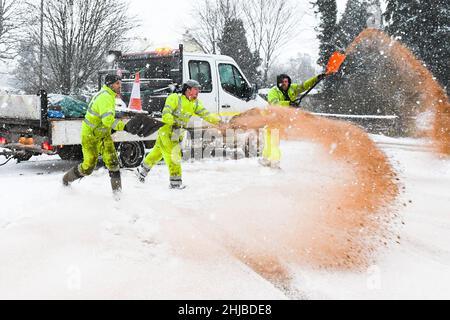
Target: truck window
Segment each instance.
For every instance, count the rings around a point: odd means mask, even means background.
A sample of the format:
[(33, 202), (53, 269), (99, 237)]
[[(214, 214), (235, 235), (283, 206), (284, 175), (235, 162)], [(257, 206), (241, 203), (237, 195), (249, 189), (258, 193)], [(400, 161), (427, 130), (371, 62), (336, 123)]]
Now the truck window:
[(239, 70), (233, 65), (229, 64), (219, 64), (219, 72), (222, 88), (227, 92), (239, 98), (244, 99), (249, 98), (250, 89), (246, 81), (243, 77)]
[(212, 83), (211, 68), (209, 63), (206, 61), (190, 61), (189, 64), (190, 79), (198, 81), (202, 86), (202, 92), (207, 93), (211, 93), (213, 88)]
[(141, 79), (166, 79), (174, 81), (178, 80), (180, 71), (179, 68), (179, 58), (172, 56), (162, 56), (164, 57), (157, 56), (153, 57), (153, 56), (144, 57), (136, 56), (137, 57), (132, 56), (128, 57), (124, 57), (119, 64), (119, 68), (129, 71), (133, 75), (137, 72), (141, 72)]

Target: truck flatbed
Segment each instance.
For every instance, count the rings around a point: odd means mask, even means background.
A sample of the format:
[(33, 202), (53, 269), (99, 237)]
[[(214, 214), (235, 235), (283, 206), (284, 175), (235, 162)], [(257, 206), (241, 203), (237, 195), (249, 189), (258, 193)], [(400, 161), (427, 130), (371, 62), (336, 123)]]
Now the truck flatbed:
[[(25, 161), (33, 156), (42, 154), (51, 155), (59, 154), (62, 159), (67, 160), (81, 159), (81, 131), (83, 118), (48, 118), (48, 102), (46, 92), (42, 90), (38, 96), (0, 96), (1, 107), (0, 112), (0, 147), (4, 149), (0, 153), (8, 159), (12, 157), (20, 161)], [(150, 143), (156, 139), (156, 135), (144, 138), (133, 135), (126, 132), (118, 132), (112, 135), (119, 150), (128, 150), (122, 153), (122, 160), (123, 165), (133, 167), (141, 163), (145, 151), (145, 145)], [(125, 122), (129, 120), (133, 113), (132, 111), (127, 112), (119, 111), (117, 117)], [(22, 139), (28, 143), (21, 143)]]

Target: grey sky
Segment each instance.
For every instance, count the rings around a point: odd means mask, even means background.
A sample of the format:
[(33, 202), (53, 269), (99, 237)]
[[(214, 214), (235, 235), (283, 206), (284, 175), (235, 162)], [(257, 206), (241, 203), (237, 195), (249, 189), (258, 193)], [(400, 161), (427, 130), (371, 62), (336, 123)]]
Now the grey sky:
[[(141, 20), (141, 26), (137, 32), (137, 36), (149, 38), (155, 47), (165, 47), (163, 46), (177, 47), (182, 35), (187, 28), (193, 26), (195, 22), (192, 16), (193, 3), (201, 0), (168, 0), (164, 1), (160, 0), (128, 0), (130, 5), (130, 11)], [(286, 60), (300, 52), (304, 53), (308, 53), (315, 58), (318, 56), (318, 43), (314, 29), (317, 25), (317, 21), (311, 4), (311, 0), (294, 0), (302, 8), (300, 11), (298, 30), (294, 32), (297, 36), (293, 42), (285, 46), (280, 55), (280, 59)], [(338, 0), (339, 13), (343, 11), (347, 0)]]

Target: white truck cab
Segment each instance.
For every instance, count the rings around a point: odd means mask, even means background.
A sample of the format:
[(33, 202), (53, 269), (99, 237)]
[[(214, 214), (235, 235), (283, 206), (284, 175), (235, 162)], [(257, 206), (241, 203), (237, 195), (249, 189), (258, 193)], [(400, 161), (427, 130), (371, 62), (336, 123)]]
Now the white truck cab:
[(183, 60), (183, 80), (193, 79), (199, 81), (203, 87), (199, 98), (210, 112), (215, 112), (222, 116), (227, 117), (239, 113), (244, 112), (252, 108), (266, 106), (267, 102), (258, 95), (255, 89), (255, 86), (251, 85), (236, 62), (231, 57), (220, 55), (214, 55), (186, 53)]

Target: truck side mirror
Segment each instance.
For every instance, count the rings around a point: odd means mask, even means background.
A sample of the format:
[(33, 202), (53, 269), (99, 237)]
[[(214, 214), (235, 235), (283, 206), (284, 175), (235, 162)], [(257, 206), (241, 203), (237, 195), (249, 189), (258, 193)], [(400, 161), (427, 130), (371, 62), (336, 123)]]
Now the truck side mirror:
[(255, 100), (256, 100), (258, 93), (258, 91), (259, 89), (257, 84), (252, 84), (251, 88), (250, 89), (250, 95), (248, 99), (248, 101)]

